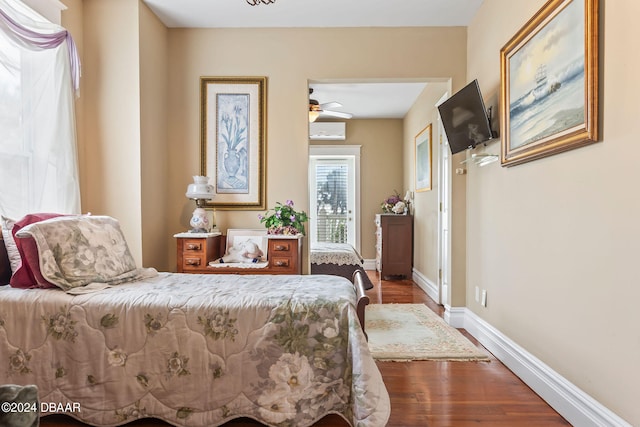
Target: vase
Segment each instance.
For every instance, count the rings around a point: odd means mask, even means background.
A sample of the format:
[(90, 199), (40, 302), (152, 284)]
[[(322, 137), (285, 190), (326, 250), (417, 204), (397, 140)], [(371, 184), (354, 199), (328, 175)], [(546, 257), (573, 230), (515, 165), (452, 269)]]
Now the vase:
[(226, 171), (229, 177), (234, 178), (240, 167), (240, 156), (238, 152), (234, 149), (230, 149), (225, 153), (223, 162), (225, 171)]
[(300, 231), (294, 227), (290, 226), (276, 226), (272, 227), (267, 228), (267, 234), (272, 235), (295, 235), (300, 234)]

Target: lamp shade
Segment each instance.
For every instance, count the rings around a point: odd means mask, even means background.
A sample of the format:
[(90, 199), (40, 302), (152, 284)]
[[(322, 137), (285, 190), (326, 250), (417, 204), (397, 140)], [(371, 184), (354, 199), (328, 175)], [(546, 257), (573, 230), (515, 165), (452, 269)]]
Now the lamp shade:
[(207, 182), (209, 182), (209, 178), (205, 176), (193, 176), (194, 182), (188, 185), (186, 193), (186, 197), (190, 199), (200, 199), (209, 200), (214, 198), (214, 187)]

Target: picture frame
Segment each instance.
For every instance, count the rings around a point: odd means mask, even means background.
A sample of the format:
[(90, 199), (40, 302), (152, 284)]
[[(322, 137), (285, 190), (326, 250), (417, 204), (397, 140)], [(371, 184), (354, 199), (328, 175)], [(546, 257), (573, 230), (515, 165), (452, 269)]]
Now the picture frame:
[(432, 124), (429, 124), (416, 135), (414, 139), (415, 145), (415, 191), (418, 192), (428, 191), (432, 189)]
[(201, 124), (201, 175), (210, 177), (210, 182), (214, 187), (215, 198), (207, 201), (205, 207), (223, 210), (264, 210), (266, 206), (265, 194), (266, 190), (265, 150), (266, 146), (266, 117), (267, 77), (214, 77), (202, 76), (200, 80)]
[(263, 256), (261, 260), (262, 262), (268, 258), (268, 239), (267, 230), (263, 228), (264, 229), (228, 229), (226, 239), (226, 253), (229, 253), (229, 249), (239, 242), (250, 241), (256, 244), (263, 252)]
[(598, 141), (598, 97), (599, 93), (598, 76), (599, 47), (598, 36), (599, 0), (550, 0), (528, 21), (500, 51), (501, 84), (500, 91), (500, 123), (502, 139), (501, 152), (501, 165), (509, 167), (584, 146)]

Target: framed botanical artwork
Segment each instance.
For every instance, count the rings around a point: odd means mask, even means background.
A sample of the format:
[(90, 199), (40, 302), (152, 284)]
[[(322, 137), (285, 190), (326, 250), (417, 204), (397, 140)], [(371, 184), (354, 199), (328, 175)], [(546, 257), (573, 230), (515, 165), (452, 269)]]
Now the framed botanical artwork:
[(432, 126), (430, 123), (415, 136), (415, 191), (419, 192), (431, 190), (432, 188)]
[(501, 131), (502, 137), (501, 160), (502, 166), (512, 166), (586, 145), (598, 141), (598, 32), (599, 0), (549, 0), (501, 50)]
[(207, 201), (206, 207), (222, 209), (262, 210), (266, 208), (265, 193), (266, 99), (266, 77), (200, 77), (201, 117), (201, 175), (210, 177), (215, 193), (214, 199)]

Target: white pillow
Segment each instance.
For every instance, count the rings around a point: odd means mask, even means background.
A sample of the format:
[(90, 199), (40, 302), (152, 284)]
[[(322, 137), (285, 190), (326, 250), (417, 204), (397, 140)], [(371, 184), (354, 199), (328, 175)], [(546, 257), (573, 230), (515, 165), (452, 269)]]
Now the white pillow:
[(1, 220), (0, 225), (2, 228), (2, 233), (5, 245), (10, 263), (12, 274), (20, 267), (21, 263), (21, 258), (14, 239), (12, 234), (12, 230), (14, 225), (16, 221), (10, 218), (4, 216), (0, 217)]

